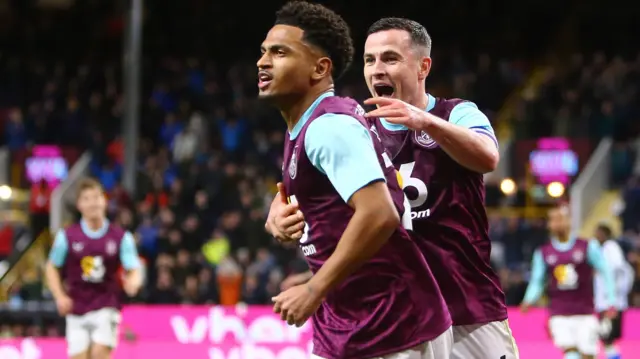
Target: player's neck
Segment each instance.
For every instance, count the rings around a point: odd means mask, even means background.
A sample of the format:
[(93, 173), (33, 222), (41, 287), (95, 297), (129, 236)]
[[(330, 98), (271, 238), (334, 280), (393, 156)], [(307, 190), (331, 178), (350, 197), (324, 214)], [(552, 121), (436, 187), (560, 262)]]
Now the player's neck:
[(317, 86), (317, 88), (313, 88), (299, 100), (289, 106), (281, 107), (280, 110), (283, 117), (287, 125), (288, 130), (291, 132), (302, 116), (318, 97), (325, 93), (333, 90), (333, 85), (328, 86)]
[(561, 243), (565, 243), (569, 241), (570, 239), (570, 235), (567, 233), (562, 233), (560, 234), (556, 234), (557, 241)]
[[(418, 93), (416, 93), (414, 100), (414, 101), (410, 104), (420, 109), (426, 110), (428, 107), (429, 97), (426, 92), (427, 91), (421, 91)], [(424, 88), (424, 86), (421, 87)]]
[(106, 220), (105, 218), (90, 218), (92, 219), (86, 218), (82, 218), (83, 221), (89, 229), (93, 231), (97, 231), (103, 228), (104, 225)]

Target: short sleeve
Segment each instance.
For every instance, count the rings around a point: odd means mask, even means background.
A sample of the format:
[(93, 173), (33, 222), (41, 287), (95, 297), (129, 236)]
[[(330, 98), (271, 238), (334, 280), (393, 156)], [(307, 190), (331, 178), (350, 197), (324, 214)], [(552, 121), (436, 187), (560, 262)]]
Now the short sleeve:
[(449, 121), (454, 124), (473, 130), (475, 132), (482, 134), (491, 138), (498, 148), (498, 142), (496, 138), (495, 133), (487, 116), (483, 112), (479, 110), (476, 104), (472, 102), (462, 102), (455, 106), (450, 113)]
[(354, 193), (371, 183), (378, 181), (384, 181), (384, 175), (368, 128), (351, 116), (340, 114), (326, 114), (314, 120), (308, 127), (305, 136), (305, 150), (308, 157), (314, 166), (328, 177), (332, 184), (346, 203)]
[(125, 270), (131, 270), (136, 269), (140, 267), (140, 261), (137, 250), (134, 237), (131, 233), (127, 231), (124, 235), (121, 242), (120, 249), (120, 260), (122, 265)]
[(68, 244), (65, 232), (64, 230), (59, 230), (56, 235), (51, 249), (49, 255), (49, 260), (55, 267), (59, 268), (63, 266), (65, 262), (68, 251)]

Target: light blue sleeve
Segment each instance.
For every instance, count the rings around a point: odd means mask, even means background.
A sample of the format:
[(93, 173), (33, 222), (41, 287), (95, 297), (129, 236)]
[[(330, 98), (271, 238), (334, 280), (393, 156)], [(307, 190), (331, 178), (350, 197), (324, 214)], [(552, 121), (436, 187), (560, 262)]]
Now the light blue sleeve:
[(56, 235), (51, 249), (49, 255), (49, 260), (55, 267), (59, 268), (63, 266), (65, 262), (68, 251), (68, 244), (65, 231), (63, 230), (59, 230)]
[(312, 122), (307, 129), (305, 136), (305, 150), (308, 157), (314, 166), (328, 177), (332, 184), (346, 203), (354, 193), (373, 182), (385, 179), (369, 130), (353, 117), (342, 114), (325, 114)]
[(496, 138), (495, 133), (487, 116), (479, 110), (476, 104), (472, 102), (462, 102), (455, 106), (450, 113), (449, 122), (472, 130), (476, 132), (487, 136), (493, 140), (498, 148), (498, 142)]
[(122, 265), (125, 270), (131, 270), (139, 268), (141, 265), (136, 246), (135, 240), (132, 234), (127, 231), (123, 237), (121, 242), (120, 249), (120, 260)]
[(598, 241), (593, 239), (588, 241), (587, 258), (591, 266), (601, 274), (605, 284), (606, 297), (611, 306), (615, 305), (616, 299), (616, 290), (613, 272), (608, 264), (602, 251), (602, 249)]
[(525, 295), (523, 302), (527, 304), (532, 304), (538, 301), (542, 295), (544, 291), (546, 267), (542, 254), (540, 250), (536, 250), (534, 253), (532, 263), (530, 279)]

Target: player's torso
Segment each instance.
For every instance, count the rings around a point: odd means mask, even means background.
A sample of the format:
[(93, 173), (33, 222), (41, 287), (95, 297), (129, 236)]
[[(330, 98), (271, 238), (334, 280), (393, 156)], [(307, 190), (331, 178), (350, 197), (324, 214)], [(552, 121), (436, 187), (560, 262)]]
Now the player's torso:
[(69, 288), (69, 294), (74, 301), (74, 313), (78, 314), (106, 307), (119, 307), (120, 287), (118, 281), (117, 274), (120, 263), (119, 249), (124, 232), (111, 224), (104, 235), (99, 238), (89, 238), (82, 230), (80, 225), (73, 225), (65, 230), (68, 247), (68, 252), (64, 268), (65, 281)]
[[(414, 339), (419, 341), (442, 332), (450, 325), (444, 302), (432, 276), (416, 245), (405, 230), (399, 227), (382, 249), (371, 259), (329, 294), (313, 318), (314, 330), (314, 353), (322, 357), (375, 357), (380, 355), (380, 350)], [(357, 118), (367, 128), (367, 122), (361, 117), (362, 109), (353, 100), (334, 97), (323, 100), (294, 141), (286, 136), (283, 170), (283, 179), (290, 201), (298, 203), (306, 221), (305, 235), (298, 243), (312, 271), (316, 272), (334, 251), (354, 212), (342, 199), (326, 176), (313, 166), (304, 149), (305, 132), (309, 124), (324, 113), (344, 113)], [(404, 195), (397, 181), (396, 172), (378, 140), (374, 137), (373, 142), (392, 197), (400, 215), (404, 212)]]
[[(307, 127), (324, 113), (342, 113), (347, 114), (359, 120), (366, 129), (367, 123), (361, 115), (365, 112), (354, 100), (332, 96), (323, 100), (296, 138), (292, 140), (286, 134), (283, 169), (283, 180), (290, 202), (297, 202), (306, 219), (305, 235), (300, 241), (300, 246), (313, 271), (317, 270), (332, 253), (353, 214), (353, 209), (342, 199), (325, 174), (319, 171), (311, 162), (306, 153), (304, 140)], [(385, 176), (390, 194), (400, 215), (404, 215), (404, 194), (399, 184), (389, 154), (385, 152), (378, 140), (374, 138), (373, 144), (377, 154), (379, 162)], [(399, 227), (391, 239), (410, 242), (408, 233)], [(370, 134), (375, 137), (374, 133)]]
[(594, 274), (593, 269), (588, 262), (588, 241), (578, 239), (570, 250), (562, 251), (556, 250), (550, 242), (546, 244), (540, 249), (547, 269), (546, 276), (548, 280), (547, 291), (550, 301), (549, 310), (552, 315), (573, 315), (590, 314), (594, 313), (593, 296), (593, 286)]
[[(452, 313), (455, 325), (465, 325), (506, 319), (507, 315), (504, 295), (497, 275), (490, 265), (491, 243), (488, 234), (488, 222), (484, 205), (484, 183), (482, 174), (471, 171), (458, 164), (432, 139), (424, 131), (388, 131), (377, 118), (373, 122), (384, 144), (393, 156), (393, 163), (402, 176), (403, 188), (410, 201), (413, 226), (412, 233), (429, 263)], [(448, 120), (450, 112), (460, 100), (437, 99), (436, 106), (430, 112), (439, 117)]]

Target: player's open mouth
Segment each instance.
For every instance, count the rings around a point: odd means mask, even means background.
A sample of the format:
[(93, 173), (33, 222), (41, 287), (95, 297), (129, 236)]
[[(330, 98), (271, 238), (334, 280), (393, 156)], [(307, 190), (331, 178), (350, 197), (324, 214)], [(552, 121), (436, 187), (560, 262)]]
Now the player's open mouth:
[(267, 88), (271, 82), (273, 78), (273, 76), (269, 73), (265, 71), (260, 71), (258, 74), (258, 86), (260, 90), (263, 90)]
[(374, 89), (377, 96), (382, 97), (392, 97), (395, 91), (393, 87), (391, 85), (385, 84), (376, 84), (375, 86), (374, 84)]

